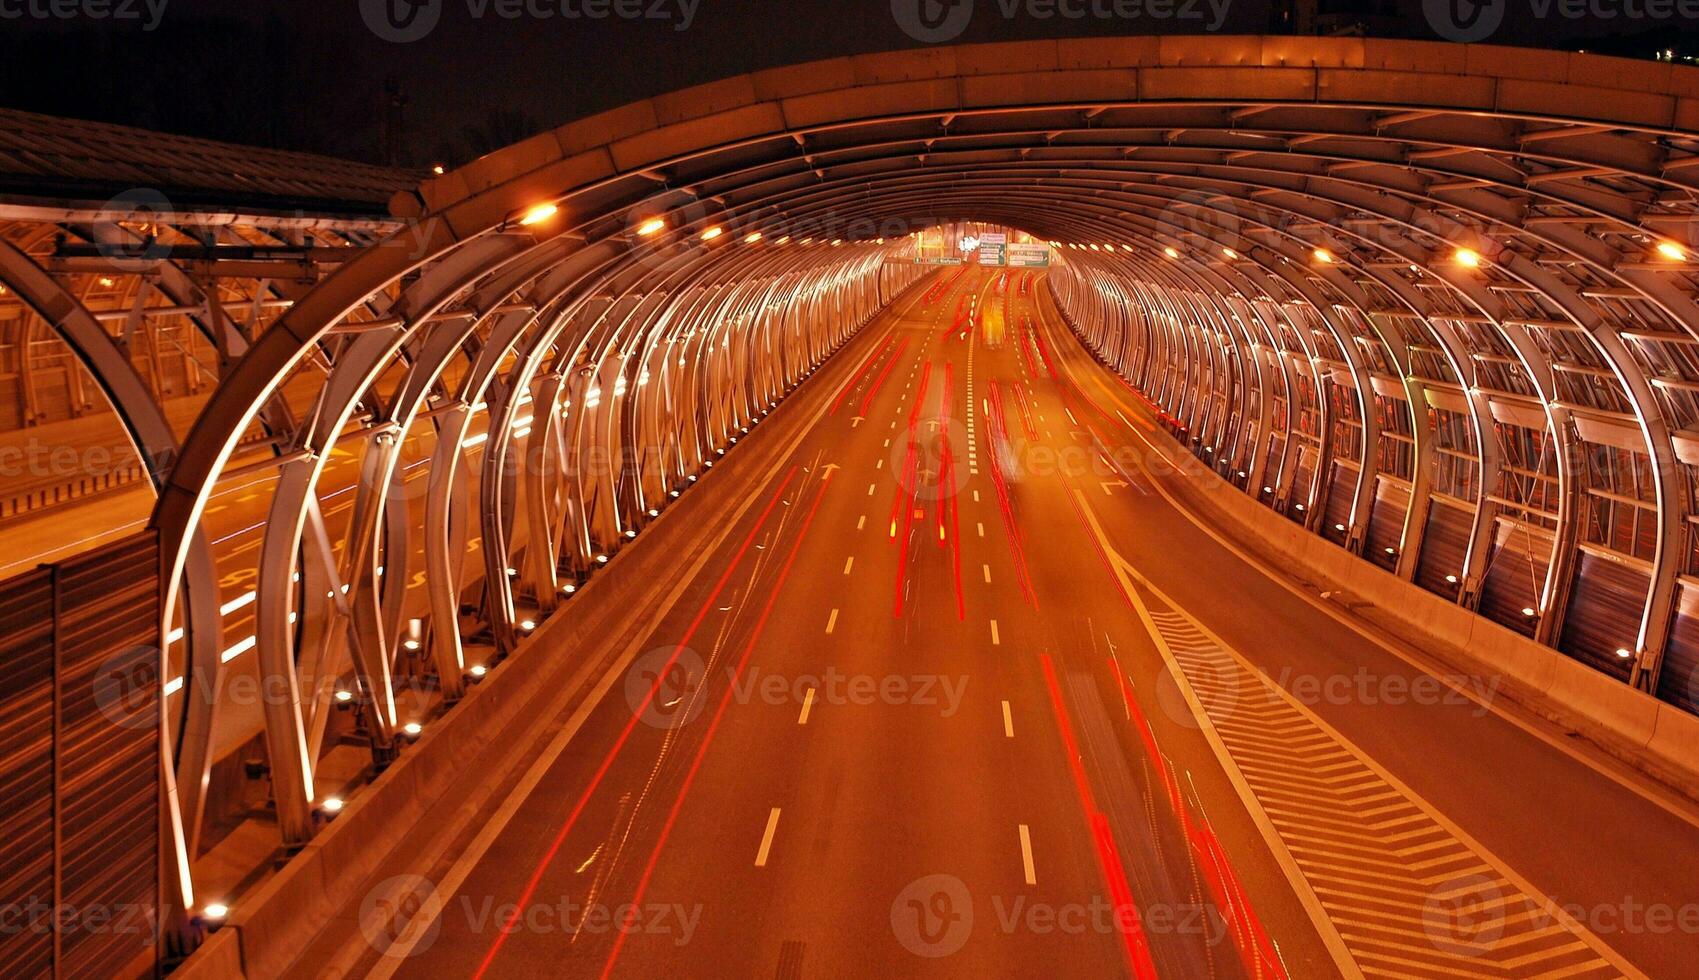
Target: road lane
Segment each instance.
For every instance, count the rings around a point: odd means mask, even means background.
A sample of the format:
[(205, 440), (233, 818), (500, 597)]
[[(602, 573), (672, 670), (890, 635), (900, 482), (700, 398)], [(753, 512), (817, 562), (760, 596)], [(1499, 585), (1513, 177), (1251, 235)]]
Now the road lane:
[[(840, 975), (1317, 976), (1335, 975), (1342, 946), (1268, 840), (1192, 711), (1114, 563), (1124, 558), (1212, 621), (1244, 647), (1270, 641), (1307, 648), (1312, 630), (1346, 631), (1285, 593), (1173, 511), (1146, 470), (1112, 465), (1149, 423), (1136, 401), (1065, 334), (1035, 277), (970, 268), (918, 291), (844, 350), (841, 385), (803, 389), (781, 410), (822, 414), (771, 484), (737, 489), (772, 503), (752, 509), (676, 606), (649, 629), (650, 654), (598, 705), (578, 737), (451, 896), (421, 956), (362, 964), (406, 977), (709, 974)], [(1394, 714), (1406, 736), (1430, 722), (1420, 705)], [(1270, 621), (1239, 616), (1242, 596)], [(963, 339), (957, 311), (977, 308)]]

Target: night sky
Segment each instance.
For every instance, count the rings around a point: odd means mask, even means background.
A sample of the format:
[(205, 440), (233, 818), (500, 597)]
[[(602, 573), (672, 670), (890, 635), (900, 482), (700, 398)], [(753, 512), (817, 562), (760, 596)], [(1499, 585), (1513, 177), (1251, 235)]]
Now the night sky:
[[(552, 125), (643, 97), (751, 70), (837, 55), (926, 46), (904, 31), (892, 9), (909, 0), (847, 0), (842, 3), (757, 0), (441, 0), (437, 23), (417, 41), (385, 41), (360, 6), (397, 0), (0, 0), (0, 105), (254, 144), (329, 153), (356, 159), (418, 166), (459, 163)], [(1196, 4), (1186, 17), (1042, 17), (1032, 13), (1057, 0), (955, 0), (977, 4), (958, 42), (1203, 31), (1215, 19), (1224, 33), (1267, 33), (1279, 23), (1270, 0), (1061, 0), (1078, 11), (1115, 4)], [(1688, 51), (1680, 19), (1570, 19), (1551, 13), (1542, 0), (1495, 0), (1507, 5), (1496, 43), (1560, 47), (1609, 47), (1638, 54), (1668, 45)], [(1404, 10), (1374, 22), (1373, 33), (1434, 37), (1421, 0), (1322, 0), (1321, 9)], [(130, 19), (32, 17), (31, 9), (82, 2), (130, 7)], [(598, 5), (623, 4), (645, 17), (565, 17), (560, 11), (587, 12)], [(1620, 8), (1642, 0), (1593, 0)], [(517, 17), (501, 16), (503, 4), (520, 7)], [(1472, 0), (1426, 0), (1457, 3), (1472, 10)], [(1014, 17), (1001, 14), (1012, 3), (1020, 6)]]

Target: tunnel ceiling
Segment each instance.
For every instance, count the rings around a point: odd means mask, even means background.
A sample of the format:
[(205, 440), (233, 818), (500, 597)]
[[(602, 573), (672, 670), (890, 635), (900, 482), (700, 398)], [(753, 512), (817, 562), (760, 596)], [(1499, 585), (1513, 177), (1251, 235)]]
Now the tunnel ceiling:
[[(1693, 572), (1691, 466), (1699, 462), (1699, 307), (1694, 306), (1699, 71), (1668, 64), (1444, 43), (1277, 37), (1120, 38), (935, 48), (839, 59), (731, 78), (575, 121), (393, 195), (387, 214), (361, 213), (395, 175), (358, 169), (317, 174), (312, 159), (268, 160), (261, 178), (179, 192), (173, 210), (120, 195), (95, 207), (38, 181), (8, 195), (11, 218), (36, 216), (0, 246), (0, 273), (94, 374), (142, 452), (161, 495), (153, 518), (171, 555), (171, 598), (188, 600), (180, 628), (193, 652), (168, 656), (166, 675), (216, 676), (224, 663), (256, 647), (264, 674), (294, 674), (300, 633), (332, 646), (350, 619), (353, 668), (381, 686), (401, 622), (420, 614), (380, 571), (384, 540), (392, 543), (464, 506), (453, 481), (479, 483), (497, 643), (512, 644), (521, 590), (547, 611), (559, 566), (524, 556), (594, 562), (920, 273), (906, 235), (942, 221), (974, 220), (1025, 230), (1056, 245), (1062, 260), (1050, 272), (1076, 330), (1146, 392), (1200, 455), (1271, 505), (1408, 577), (1454, 586), (1470, 602), (1495, 594), (1487, 554), (1504, 549), (1502, 517), (1520, 529), (1533, 580), (1498, 617), (1553, 644), (1583, 551), (1628, 571), (1631, 636), (1591, 640), (1609, 669), (1654, 687), (1682, 576)], [(120, 319), (133, 294), (77, 293), (65, 285), (74, 261), (46, 248), (56, 228), (119, 248), (123, 272), (145, 271), (220, 356), (216, 387), (190, 430), (180, 439), (131, 366), (94, 322)], [(663, 459), (569, 505), (537, 483), (514, 498), (490, 461), (563, 412), (577, 420), (606, 398), (629, 415), (616, 437), (665, 448)], [(225, 562), (205, 528), (209, 498), (222, 481), (275, 474), (263, 541), (244, 561), (258, 572), (254, 634), (232, 648), (214, 587)], [(263, 722), (273, 760), (300, 755), (298, 782), (276, 764), (285, 836), (306, 834), (316, 744), (312, 701), (271, 708)], [(319, 535), (316, 492), (338, 439), (367, 447), (340, 569), (300, 561)], [(172, 717), (181, 834), (192, 840), (220, 725), (215, 710), (191, 704)], [(1455, 562), (1419, 568), (1424, 508), (1468, 508)], [(435, 453), (425, 502), (406, 503), (399, 446), (428, 428), (451, 451)], [(211, 260), (253, 316), (229, 317), (193, 290)], [(464, 579), (429, 562), (431, 616), (452, 621)], [(326, 596), (296, 624), (290, 576), (302, 574)], [(479, 469), (454, 473), (462, 440), (487, 440)], [(1402, 493), (1397, 528), (1376, 527), (1370, 506)], [(241, 265), (287, 253), (298, 275)], [(121, 219), (132, 204), (155, 211), (145, 233)], [(460, 640), (432, 652), (447, 675)], [(379, 699), (380, 733), (399, 720)]]
[[(368, 295), (483, 238), (518, 233), (527, 249), (554, 248), (566, 262), (593, 250), (719, 248), (718, 263), (731, 268), (748, 233), (766, 250), (793, 231), (791, 246), (894, 237), (939, 219), (964, 217), (1009, 224), (1066, 245), (1093, 247), (1082, 261), (1114, 262), (1130, 275), (1214, 294), (1338, 304), (1371, 315), (1440, 317), (1634, 340), (1629, 361), (1612, 365), (1595, 349), (1584, 367), (1646, 374), (1605, 408), (1630, 411), (1649, 378), (1678, 371), (1697, 323), (1688, 250), (1698, 176), (1699, 73), (1675, 66), (1561, 53), (1428, 43), (1302, 38), (1223, 37), (1063, 41), (971, 46), (832, 60), (725, 80), (624, 107), (547, 132), (395, 197), (391, 210), (413, 224), (388, 247), (359, 258), (284, 318), (285, 325), (226, 388), (231, 401), (246, 400), (321, 331), (337, 325)], [(198, 432), (177, 486), (205, 478), (218, 440)], [(520, 218), (541, 201), (560, 207), (548, 220), (522, 228)], [(635, 231), (654, 216), (667, 228), (647, 239)], [(717, 243), (694, 237), (711, 226), (726, 229)]]
[[(944, 219), (967, 218), (1016, 226), (1060, 245), (1070, 264), (1204, 301), (1224, 325), (1256, 315), (1245, 303), (1311, 310), (1312, 322), (1268, 333), (1267, 344), (1360, 391), (1444, 405), (1490, 427), (1494, 420), (1552, 432), (1551, 453), (1585, 440), (1636, 454), (1593, 480), (1650, 506), (1616, 550), (1650, 564), (1665, 604), (1648, 612), (1640, 643), (1659, 641), (1690, 508), (1686, 460), (1697, 460), (1699, 308), (1693, 302), (1692, 224), (1699, 178), (1699, 72), (1672, 65), (1530, 50), (1356, 39), (1189, 36), (965, 46), (839, 59), (742, 76), (629, 105), (549, 131), (394, 197), (390, 210), (406, 227), (301, 298), (231, 374), (187, 446), (159, 515), (168, 533), (183, 538), (201, 494), (272, 386), (322, 338), (383, 310), (411, 324), (553, 274), (558, 296), (618, 293), (688, 265), (693, 281), (731, 281), (766, 263), (809, 269), (872, 249), (895, 255), (902, 234)], [(1512, 506), (1557, 512), (1537, 486)], [(401, 287), (435, 279), (424, 301)], [(1353, 497), (1362, 508), (1374, 486), (1365, 479)], [(1564, 474), (1587, 464), (1564, 458)]]

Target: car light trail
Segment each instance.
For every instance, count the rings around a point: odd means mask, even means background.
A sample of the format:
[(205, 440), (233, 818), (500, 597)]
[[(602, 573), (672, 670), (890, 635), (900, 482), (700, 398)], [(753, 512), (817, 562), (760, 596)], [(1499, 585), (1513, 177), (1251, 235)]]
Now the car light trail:
[(1044, 652), (1040, 658), (1050, 699), (1055, 713), (1067, 760), (1094, 843), (1100, 871), (1116, 908), (1116, 921), (1133, 975), (1141, 980), (1155, 980), (1157, 973), (1141, 923), (1141, 915), (1134, 901), (1108, 819), (1098, 808), (1081, 760), (1080, 752), (1049, 654)]
[[(811, 528), (831, 481), (833, 471), (828, 470), (824, 475), (777, 578), (770, 590), (749, 638), (744, 645), (737, 664), (670, 809), (629, 903), (624, 906), (629, 915), (642, 908), (643, 899), (659, 858), (700, 768), (701, 764), (738, 689), (738, 684), (748, 664)], [(601, 975), (604, 979), (611, 975), (630, 929), (616, 928), (617, 938)], [(629, 919), (621, 926), (631, 924)]]
[(474, 974), (475, 979), (484, 977), (509, 936), (522, 910), (528, 907), (548, 868), (552, 863), (590, 800), (655, 698), (663, 681), (719, 599), (733, 573), (739, 566), (797, 474), (797, 468), (793, 465), (786, 473), (776, 491), (752, 526), (719, 579), (673, 650), (666, 664), (657, 672), (656, 679), (623, 727), (614, 744), (579, 797), (531, 875), (509, 915), (505, 917), (495, 939)]

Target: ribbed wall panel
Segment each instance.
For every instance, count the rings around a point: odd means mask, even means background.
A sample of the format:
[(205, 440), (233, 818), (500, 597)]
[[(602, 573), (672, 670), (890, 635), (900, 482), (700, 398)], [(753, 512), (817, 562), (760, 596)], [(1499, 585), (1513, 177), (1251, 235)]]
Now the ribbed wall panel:
[(1580, 558), (1559, 645), (1561, 651), (1597, 669), (1627, 682), (1630, 675), (1631, 661), (1616, 654), (1617, 649), (1634, 650), (1649, 583), (1648, 573), (1636, 567), (1584, 552)]
[[(40, 910), (42, 927), (0, 931), (0, 973), (7, 976), (120, 977), (154, 972), (159, 900), (158, 651), (153, 644), (159, 618), (158, 553), (152, 535), (142, 535), (0, 585), (0, 801), (0, 901)], [(62, 923), (57, 940), (47, 924), (56, 906)]]

